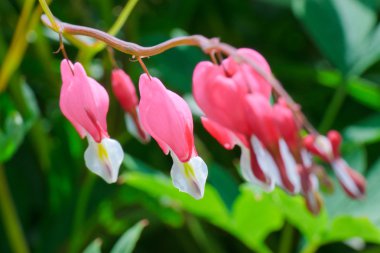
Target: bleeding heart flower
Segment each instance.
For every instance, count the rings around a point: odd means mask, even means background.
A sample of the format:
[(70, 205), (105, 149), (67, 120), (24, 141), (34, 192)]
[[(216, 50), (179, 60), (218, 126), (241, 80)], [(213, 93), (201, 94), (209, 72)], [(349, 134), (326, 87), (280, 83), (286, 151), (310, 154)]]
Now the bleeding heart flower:
[[(247, 104), (245, 108), (251, 131), (250, 139), (251, 141), (251, 156), (256, 156), (258, 162), (261, 168), (266, 170), (254, 171), (252, 172), (264, 183), (274, 179), (276, 183), (291, 193), (298, 193), (300, 190), (300, 180), (297, 168), (297, 164), (282, 133), (283, 131), (277, 123), (275, 113), (283, 113), (279, 110), (275, 110), (270, 104), (269, 100), (260, 94), (251, 94), (246, 96), (246, 102)], [(286, 124), (284, 127), (288, 127)]]
[[(222, 65), (218, 65), (205, 61), (198, 63), (193, 74), (193, 94), (195, 100), (207, 117), (232, 131), (246, 135), (250, 132), (244, 111), (245, 104), (244, 97), (250, 93), (259, 93), (269, 99), (271, 90), (271, 85), (255, 72), (251, 67), (246, 64), (238, 64), (231, 56), (223, 61)], [(238, 53), (247, 57), (261, 66), (265, 72), (270, 73), (269, 67), (265, 60), (260, 54), (253, 50), (249, 49), (239, 49)]]
[(117, 141), (110, 139), (107, 130), (106, 117), (109, 105), (109, 99), (106, 90), (92, 78), (88, 77), (83, 67), (80, 63), (73, 64), (67, 60), (62, 60), (61, 67), (62, 85), (60, 95), (60, 107), (63, 114), (73, 125), (82, 138), (87, 137), (89, 142), (89, 146), (85, 152), (85, 159), (86, 165), (90, 170), (104, 179), (108, 183), (116, 182), (120, 165), (123, 159), (124, 154), (120, 145)]
[(142, 74), (139, 83), (141, 98), (139, 106), (140, 110), (141, 122), (144, 128), (157, 142), (165, 154), (171, 153), (173, 160), (173, 165), (171, 170), (171, 174), (174, 186), (180, 190), (189, 194), (198, 199), (202, 198), (204, 194), (204, 189), (207, 176), (207, 167), (203, 160), (198, 156), (194, 145), (193, 128), (193, 124), (191, 112), (185, 101), (178, 95), (166, 89), (159, 79), (155, 78), (151, 78), (146, 74)]
[(142, 127), (140, 121), (139, 111), (138, 106), (138, 99), (135, 88), (130, 77), (121, 69), (116, 69), (112, 71), (111, 79), (113, 91), (117, 99), (126, 113), (125, 114), (125, 119), (128, 130), (134, 137), (145, 143), (149, 141), (150, 137)]
[(360, 198), (364, 196), (366, 185), (365, 179), (358, 173), (349, 166), (345, 160), (341, 157), (340, 152), (340, 147), (342, 138), (339, 132), (333, 130), (328, 132), (327, 137), (320, 135), (311, 135), (307, 136), (304, 140), (305, 147), (312, 153), (331, 165), (334, 171), (334, 172), (343, 188), (348, 195), (353, 198)]

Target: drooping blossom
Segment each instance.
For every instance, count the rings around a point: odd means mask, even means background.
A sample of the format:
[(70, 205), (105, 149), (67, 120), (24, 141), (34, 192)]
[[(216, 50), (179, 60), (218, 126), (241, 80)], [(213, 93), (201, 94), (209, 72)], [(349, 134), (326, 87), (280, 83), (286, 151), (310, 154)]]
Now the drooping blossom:
[[(301, 136), (302, 122), (297, 122), (295, 113), (290, 109), (285, 100), (276, 94), (277, 99), (271, 97), (271, 85), (261, 74), (271, 76), (271, 71), (268, 64), (260, 54), (250, 49), (238, 49), (237, 54), (245, 59), (230, 57), (222, 61), (220, 65), (206, 61), (198, 64), (194, 70), (193, 79), (193, 93), (195, 101), (203, 112), (202, 123), (206, 130), (226, 149), (231, 149), (235, 146), (239, 146), (241, 150), (240, 166), (243, 178), (248, 181), (259, 185), (266, 190), (272, 190), (276, 184), (291, 194), (299, 193), (304, 196), (308, 209), (315, 214), (319, 213), (322, 202), (318, 192), (319, 184), (317, 179), (321, 178), (323, 184), (326, 178), (325, 173), (313, 162), (312, 154), (320, 156), (331, 164), (338, 178), (345, 189), (351, 196), (361, 196), (364, 192), (364, 179), (357, 173), (348, 167), (347, 163), (340, 157), (339, 150), (340, 139), (335, 135), (330, 136), (330, 152), (322, 151), (314, 147), (314, 139), (304, 142)], [(252, 65), (260, 67), (260, 75)]]
[[(252, 93), (259, 93), (269, 99), (271, 90), (270, 84), (263, 79), (245, 64), (238, 64), (232, 57), (228, 57), (220, 66), (207, 61), (198, 63), (193, 74), (193, 94), (196, 102), (208, 118), (233, 131), (243, 134), (249, 134), (249, 128), (246, 117), (245, 110), (245, 95)], [(270, 73), (270, 69), (264, 58), (260, 54), (253, 50), (249, 49), (239, 49), (238, 53), (246, 56), (260, 64), (267, 73)]]
[[(260, 180), (264, 182), (267, 180), (275, 180), (276, 184), (287, 190), (289, 193), (298, 193), (300, 190), (300, 180), (295, 160), (282, 133), (281, 128), (288, 128), (291, 126), (285, 125), (280, 125), (276, 117), (280, 117), (281, 111), (275, 109), (265, 97), (258, 93), (256, 94), (251, 94), (246, 96), (246, 116), (248, 120), (250, 128), (251, 153), (251, 157), (256, 156), (261, 170), (254, 169), (254, 165), (252, 165), (253, 171)], [(292, 133), (292, 128), (287, 130)]]
[(62, 85), (60, 95), (60, 107), (63, 114), (72, 124), (82, 138), (87, 137), (90, 146), (86, 150), (84, 155), (86, 166), (94, 173), (100, 176), (108, 183), (116, 182), (120, 165), (123, 159), (124, 154), (120, 145), (116, 140), (110, 139), (107, 130), (106, 118), (109, 105), (109, 98), (105, 89), (96, 81), (92, 78), (88, 77), (82, 65), (78, 62), (73, 65), (69, 60), (62, 60), (61, 67)]
[(208, 173), (206, 164), (197, 154), (194, 144), (192, 115), (188, 106), (184, 100), (176, 94), (166, 89), (159, 79), (142, 74), (139, 81), (139, 87), (141, 96), (140, 105), (139, 103), (141, 122), (143, 127), (157, 142), (165, 154), (171, 154), (173, 161), (173, 165), (171, 169), (171, 175), (174, 186), (180, 190), (189, 194), (197, 199), (203, 198), (206, 179)]
[(365, 190), (365, 179), (361, 175), (351, 168), (347, 163), (341, 156), (340, 151), (340, 147), (342, 139), (340, 134), (336, 131), (333, 130), (328, 132), (327, 137), (320, 135), (310, 135), (305, 138), (304, 141), (306, 147), (310, 152), (319, 157), (326, 162), (330, 164), (341, 185), (345, 191), (350, 197), (355, 198), (360, 198), (364, 196)]
[(126, 125), (129, 131), (133, 136), (139, 140), (144, 143), (149, 141), (149, 136), (146, 132), (141, 125), (140, 120), (138, 105), (138, 99), (135, 88), (131, 79), (123, 70), (119, 69), (113, 69), (111, 77), (113, 91), (117, 99), (121, 105), (125, 112), (125, 117)]

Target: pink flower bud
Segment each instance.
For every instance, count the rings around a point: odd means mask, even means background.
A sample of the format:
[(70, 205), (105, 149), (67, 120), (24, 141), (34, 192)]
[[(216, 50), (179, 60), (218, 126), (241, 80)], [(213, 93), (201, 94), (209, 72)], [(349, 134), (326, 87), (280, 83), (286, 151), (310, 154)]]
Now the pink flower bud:
[(112, 73), (111, 78), (113, 91), (117, 99), (123, 108), (126, 112), (131, 112), (135, 109), (138, 104), (138, 99), (137, 97), (135, 88), (130, 77), (123, 70), (119, 69), (116, 69), (112, 71)]

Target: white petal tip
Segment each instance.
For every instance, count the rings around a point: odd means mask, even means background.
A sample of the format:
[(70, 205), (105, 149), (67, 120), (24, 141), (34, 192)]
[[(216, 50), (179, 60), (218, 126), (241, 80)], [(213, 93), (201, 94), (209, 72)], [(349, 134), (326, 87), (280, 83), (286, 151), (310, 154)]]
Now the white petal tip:
[(202, 159), (198, 156), (192, 158), (187, 162), (183, 163), (179, 161), (175, 154), (171, 152), (173, 160), (173, 165), (171, 171), (171, 175), (173, 184), (179, 191), (184, 192), (190, 195), (197, 200), (202, 199), (204, 195), (205, 185), (208, 173), (207, 166)]
[(115, 140), (108, 138), (103, 138), (101, 142), (97, 143), (89, 136), (89, 145), (84, 154), (85, 162), (86, 166), (95, 174), (101, 177), (106, 182), (110, 184), (117, 182), (119, 169), (124, 157), (124, 153), (120, 144)]

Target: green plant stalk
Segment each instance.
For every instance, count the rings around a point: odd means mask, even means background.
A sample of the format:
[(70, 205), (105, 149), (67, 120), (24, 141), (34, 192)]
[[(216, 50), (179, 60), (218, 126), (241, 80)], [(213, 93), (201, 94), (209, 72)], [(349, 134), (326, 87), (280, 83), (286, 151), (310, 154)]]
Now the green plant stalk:
[(310, 243), (306, 245), (304, 245), (306, 246), (302, 248), (301, 253), (315, 253), (318, 249), (320, 245), (317, 243)]
[[(26, 0), (23, 5), (23, 7), (19, 18), (16, 27), (10, 46), (3, 61), (0, 71), (0, 93), (5, 89), (9, 80), (13, 73), (17, 68), (20, 62), (23, 57), (25, 50), (27, 46), (26, 35), (30, 29), (32, 25), (30, 21), (31, 14), (34, 6), (35, 0)], [(38, 12), (37, 18), (40, 14)]]
[(78, 252), (81, 245), (81, 237), (79, 236), (81, 232), (84, 218), (86, 212), (88, 201), (96, 179), (95, 175), (94, 175), (86, 170), (87, 174), (78, 196), (77, 203), (74, 215), (72, 231), (71, 237), (69, 243), (69, 252), (74, 253)]
[(293, 240), (293, 235), (294, 233), (292, 225), (288, 223), (285, 223), (280, 239), (280, 241), (278, 251), (280, 253), (291, 253)]
[(190, 232), (198, 244), (202, 249), (202, 252), (213, 253), (223, 253), (224, 251), (218, 244), (214, 242), (210, 236), (206, 235), (206, 234), (200, 223), (197, 218), (189, 215), (187, 218), (187, 224)]
[(4, 170), (6, 169), (0, 164), (0, 209), (2, 214), (4, 227), (9, 240), (9, 242), (13, 252), (18, 253), (27, 253), (29, 252), (26, 241), (23, 235), (22, 229), (20, 225), (11, 195), (9, 191), (8, 184)]
[(329, 104), (322, 120), (319, 126), (319, 130), (322, 134), (327, 132), (331, 127), (333, 124), (336, 117), (339, 112), (347, 94), (347, 78), (344, 77), (341, 82), (339, 86), (338, 86), (332, 99)]
[(39, 2), (44, 12), (47, 16), (49, 20), (52, 25), (52, 29), (56, 32), (60, 32), (61, 28), (60, 27), (55, 20), (55, 19), (46, 1), (44, 0), (39, 0)]

